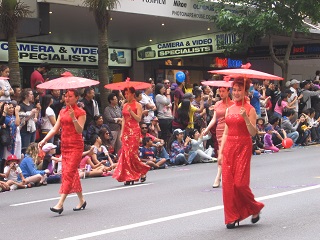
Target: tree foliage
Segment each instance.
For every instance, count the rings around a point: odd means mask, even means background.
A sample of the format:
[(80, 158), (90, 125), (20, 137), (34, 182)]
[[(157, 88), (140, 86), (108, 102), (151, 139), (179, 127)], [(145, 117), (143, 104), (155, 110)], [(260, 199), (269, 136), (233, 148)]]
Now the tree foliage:
[[(310, 28), (304, 23), (306, 22), (317, 25), (320, 21), (320, 0), (282, 0), (278, 1), (266, 0), (233, 0), (229, 1), (223, 0), (218, 0), (218, 9), (217, 14), (214, 20), (217, 25), (221, 30), (235, 33), (237, 36), (237, 40), (235, 43), (222, 46), (226, 49), (226, 53), (239, 52), (246, 52), (248, 48), (258, 45), (262, 38), (269, 37), (269, 43), (270, 55), (275, 63), (279, 65), (282, 69), (284, 78), (287, 72), (290, 53), (296, 33), (304, 33), (308, 34)], [(275, 36), (284, 36), (288, 38), (287, 50), (284, 59), (280, 59), (275, 56), (273, 49), (273, 40)]]
[(108, 57), (108, 50), (109, 46), (108, 41), (108, 27), (110, 19), (110, 11), (116, 8), (119, 3), (119, 0), (84, 0), (83, 3), (86, 7), (89, 7), (89, 10), (93, 12), (93, 13), (98, 31), (98, 75), (100, 83), (99, 87), (100, 93), (100, 97), (103, 110), (106, 106), (107, 102), (107, 92), (104, 85), (109, 83)]
[(20, 71), (18, 54), (16, 38), (17, 33), (19, 24), (22, 19), (29, 16), (33, 12), (30, 11), (30, 7), (22, 2), (15, 0), (3, 0), (0, 4), (0, 28), (8, 42), (8, 63), (10, 70), (10, 80), (11, 84), (15, 84), (20, 85)]

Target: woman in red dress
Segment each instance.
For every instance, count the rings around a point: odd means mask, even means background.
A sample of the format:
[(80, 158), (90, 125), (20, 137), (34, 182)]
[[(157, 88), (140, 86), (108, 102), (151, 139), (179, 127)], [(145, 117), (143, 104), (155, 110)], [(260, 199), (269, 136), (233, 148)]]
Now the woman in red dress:
[(66, 108), (61, 110), (55, 125), (46, 136), (39, 144), (40, 148), (50, 139), (61, 130), (61, 144), (62, 166), (62, 182), (59, 193), (61, 194), (59, 202), (53, 207), (49, 209), (60, 214), (63, 212), (63, 204), (68, 194), (75, 193), (78, 195), (79, 201), (78, 205), (73, 210), (75, 211), (84, 210), (87, 204), (83, 197), (81, 184), (78, 172), (78, 167), (82, 158), (82, 153), (84, 148), (84, 144), (82, 136), (82, 133), (86, 119), (86, 112), (76, 105), (79, 97), (78, 91), (74, 89), (72, 90), (68, 90), (65, 97)]
[(224, 204), (225, 222), (228, 229), (234, 228), (238, 222), (252, 215), (252, 223), (258, 222), (260, 218), (259, 214), (264, 205), (265, 204), (255, 201), (254, 197), (249, 186), (250, 180), (250, 166), (252, 151), (252, 143), (251, 136), (256, 135), (256, 112), (254, 108), (245, 101), (245, 96), (250, 86), (250, 81), (242, 78), (236, 78), (233, 84), (232, 94), (235, 104), (228, 108), (225, 121), (226, 121), (225, 129), (223, 134), (218, 159), (218, 164), (222, 165), (223, 198)]
[(124, 89), (125, 95), (127, 102), (123, 107), (123, 115), (121, 133), (122, 148), (120, 149), (120, 153), (117, 167), (116, 167), (114, 172), (113, 177), (120, 182), (125, 182), (125, 186), (126, 185), (134, 184), (134, 182), (139, 180), (142, 182), (146, 181), (146, 174), (150, 167), (142, 162), (139, 158), (139, 147), (141, 130), (139, 126), (139, 122), (141, 121), (142, 113), (142, 108), (140, 104), (134, 99), (135, 93), (135, 89), (132, 87)]
[[(216, 136), (218, 143), (218, 149), (220, 149), (222, 136), (224, 131), (225, 125), (225, 118), (226, 110), (228, 107), (233, 105), (234, 103), (229, 97), (229, 88), (223, 87), (219, 87), (219, 92), (221, 100), (217, 102), (214, 106), (214, 113), (213, 117), (204, 132), (205, 135), (209, 132), (212, 127), (217, 123), (216, 132)], [(220, 165), (218, 163), (218, 170), (214, 183), (212, 187), (214, 188), (218, 188), (220, 186), (222, 169)]]

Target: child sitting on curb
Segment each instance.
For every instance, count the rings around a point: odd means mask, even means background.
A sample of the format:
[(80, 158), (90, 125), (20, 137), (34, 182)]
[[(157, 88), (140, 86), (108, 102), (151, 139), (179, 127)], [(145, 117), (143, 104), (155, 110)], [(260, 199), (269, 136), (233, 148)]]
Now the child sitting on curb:
[(281, 135), (278, 132), (274, 131), (274, 130), (272, 126), (273, 125), (267, 125), (265, 128), (266, 134), (264, 136), (264, 149), (267, 150), (271, 150), (273, 152), (279, 152), (279, 148), (275, 147), (272, 140), (272, 135), (273, 133)]

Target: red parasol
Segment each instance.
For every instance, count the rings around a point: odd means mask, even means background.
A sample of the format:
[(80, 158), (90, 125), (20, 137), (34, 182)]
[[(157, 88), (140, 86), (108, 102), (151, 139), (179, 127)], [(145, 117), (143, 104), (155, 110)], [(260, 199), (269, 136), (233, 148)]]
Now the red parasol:
[(228, 77), (233, 78), (239, 77), (243, 77), (246, 79), (252, 78), (257, 79), (276, 80), (283, 80), (283, 78), (275, 75), (273, 75), (263, 72), (250, 69), (251, 65), (250, 63), (245, 64), (247, 65), (242, 65), (241, 68), (237, 69), (229, 69), (217, 70), (207, 71), (210, 73), (220, 74), (224, 75), (228, 75)]
[(152, 86), (150, 83), (134, 81), (130, 81), (130, 78), (127, 78), (126, 81), (122, 82), (108, 84), (104, 86), (105, 88), (113, 90), (125, 90), (123, 89), (133, 87), (137, 90), (138, 89), (144, 89), (148, 88)]
[(0, 80), (8, 80), (10, 78), (6, 77), (0, 77)]
[(51, 80), (41, 84), (37, 85), (37, 88), (48, 89), (74, 89), (88, 87), (90, 86), (97, 85), (100, 83), (99, 81), (91, 80), (90, 79), (73, 76), (70, 72), (66, 72), (62, 74), (61, 73), (61, 77), (56, 79)]
[(214, 87), (224, 87), (228, 88), (232, 86), (233, 81), (223, 81), (219, 80), (221, 81), (217, 80), (219, 81), (202, 81), (201, 83), (202, 85), (206, 85)]

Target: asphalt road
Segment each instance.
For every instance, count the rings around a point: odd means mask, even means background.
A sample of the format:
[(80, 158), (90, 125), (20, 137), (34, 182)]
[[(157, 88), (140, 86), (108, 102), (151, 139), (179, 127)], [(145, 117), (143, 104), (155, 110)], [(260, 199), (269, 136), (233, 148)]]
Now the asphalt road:
[(225, 239), (253, 239), (289, 239), (320, 239), (319, 223), (320, 181), (320, 146), (310, 146), (281, 151), (280, 153), (253, 156), (251, 170), (251, 186), (256, 198), (265, 204), (260, 220), (256, 225), (252, 225), (249, 218), (241, 222), (239, 228), (228, 230), (224, 224), (224, 219), (221, 188), (217, 189), (211, 188), (216, 171), (217, 165), (211, 163), (177, 167), (149, 172), (146, 183), (129, 186), (124, 186), (110, 177), (81, 180), (87, 203), (87, 208), (83, 211), (75, 212), (71, 209), (78, 203), (74, 194), (65, 201), (64, 212), (60, 215), (50, 212), (49, 207), (54, 206), (57, 201), (59, 185), (55, 184), (41, 187), (4, 193), (0, 193), (0, 240), (9, 239), (15, 240), (20, 239), (26, 240), (43, 239), (110, 239), (115, 240), (168, 239), (198, 240)]

